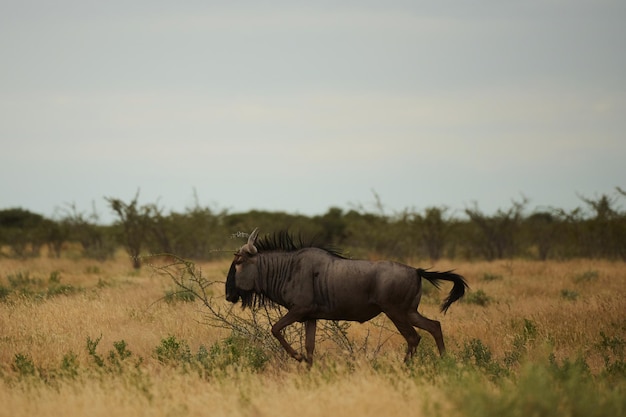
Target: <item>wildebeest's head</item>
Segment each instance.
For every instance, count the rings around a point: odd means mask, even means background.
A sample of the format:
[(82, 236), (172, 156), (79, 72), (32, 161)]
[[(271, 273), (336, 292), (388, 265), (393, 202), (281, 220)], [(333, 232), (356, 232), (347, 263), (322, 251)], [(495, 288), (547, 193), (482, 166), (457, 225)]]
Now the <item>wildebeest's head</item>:
[(258, 272), (256, 264), (256, 256), (258, 252), (255, 244), (258, 234), (258, 227), (249, 236), (247, 243), (240, 248), (236, 253), (228, 274), (226, 282), (226, 300), (235, 303), (241, 298), (244, 307), (251, 306), (254, 292), (254, 287)]

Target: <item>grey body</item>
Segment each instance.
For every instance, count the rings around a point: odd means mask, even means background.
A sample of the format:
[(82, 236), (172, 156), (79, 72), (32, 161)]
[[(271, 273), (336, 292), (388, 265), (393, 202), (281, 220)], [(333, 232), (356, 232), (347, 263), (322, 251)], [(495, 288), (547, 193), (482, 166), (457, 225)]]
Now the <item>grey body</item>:
[(394, 308), (409, 309), (418, 305), (421, 292), (421, 280), (417, 279), (415, 269), (398, 263), (390, 262), (372, 262), (361, 260), (350, 260), (339, 258), (321, 249), (315, 248), (304, 248), (296, 252), (265, 254), (258, 254), (257, 268), (259, 272), (254, 290), (288, 309), (296, 307), (306, 308), (307, 311), (300, 320), (317, 319), (344, 320), (363, 322), (368, 321), (382, 312)]
[[(420, 339), (413, 326), (427, 330), (435, 339), (441, 355), (445, 352), (440, 323), (422, 316), (416, 311), (422, 295), (422, 277), (437, 286), (440, 279), (454, 282), (454, 287), (442, 307), (443, 311), (463, 295), (467, 285), (462, 277), (451, 272), (429, 272), (395, 262), (383, 261), (349, 260), (323, 249), (312, 247), (288, 250), (259, 251), (255, 245), (257, 234), (255, 229), (247, 243), (237, 252), (227, 279), (226, 288), (226, 300), (236, 303), (241, 297), (245, 307), (253, 304), (252, 297), (266, 298), (288, 309), (288, 313), (272, 327), (272, 332), (291, 356), (299, 360), (305, 359), (311, 364), (314, 350), (316, 323), (317, 319), (341, 320), (366, 322), (384, 311), (407, 341), (408, 345), (405, 361), (412, 357)], [(282, 329), (295, 322), (305, 322), (307, 357), (296, 352), (286, 341), (282, 335)]]

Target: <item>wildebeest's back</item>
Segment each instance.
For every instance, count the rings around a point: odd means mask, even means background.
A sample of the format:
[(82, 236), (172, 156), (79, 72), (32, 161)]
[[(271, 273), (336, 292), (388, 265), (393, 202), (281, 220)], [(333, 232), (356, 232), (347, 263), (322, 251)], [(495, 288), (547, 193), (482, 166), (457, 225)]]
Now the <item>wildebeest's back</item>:
[(313, 288), (313, 302), (315, 306), (315, 313), (311, 314), (311, 318), (338, 319), (364, 322), (379, 314), (391, 302), (397, 304), (400, 299), (403, 308), (407, 308), (413, 303), (419, 290), (420, 282), (414, 269), (402, 264), (391, 262), (374, 262), (362, 260), (351, 260), (340, 258), (321, 250), (309, 249), (300, 251), (297, 270), (303, 289)]

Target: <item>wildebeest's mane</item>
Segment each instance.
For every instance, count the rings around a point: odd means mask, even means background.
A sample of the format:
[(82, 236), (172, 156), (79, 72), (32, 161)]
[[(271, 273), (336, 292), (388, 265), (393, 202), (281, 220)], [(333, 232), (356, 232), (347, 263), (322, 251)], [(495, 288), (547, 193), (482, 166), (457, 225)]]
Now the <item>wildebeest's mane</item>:
[(341, 250), (328, 244), (320, 244), (317, 239), (304, 240), (301, 235), (295, 236), (287, 231), (283, 230), (281, 231), (266, 235), (257, 239), (255, 243), (255, 246), (260, 253), (277, 251), (284, 252), (293, 252), (305, 248), (316, 248), (324, 250), (334, 256), (345, 258)]
[[(280, 252), (294, 252), (306, 248), (316, 248), (321, 249), (336, 257), (345, 258), (341, 250), (331, 246), (317, 243), (317, 239), (313, 239), (305, 241), (300, 234), (296, 237), (287, 231), (283, 230), (257, 238), (254, 244), (259, 253)], [(239, 290), (243, 308), (250, 308), (254, 309), (266, 307), (274, 308), (279, 306), (264, 295), (253, 290), (247, 291)]]

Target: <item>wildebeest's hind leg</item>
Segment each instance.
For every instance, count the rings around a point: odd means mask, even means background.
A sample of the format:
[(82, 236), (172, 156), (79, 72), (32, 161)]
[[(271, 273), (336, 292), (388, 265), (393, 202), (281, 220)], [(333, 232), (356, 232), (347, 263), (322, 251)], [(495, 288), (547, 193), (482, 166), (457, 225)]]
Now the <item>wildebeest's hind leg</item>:
[(416, 311), (410, 315), (412, 325), (425, 330), (429, 332), (434, 338), (441, 356), (445, 355), (445, 348), (440, 322), (433, 320), (427, 318), (421, 315)]
[(409, 321), (408, 315), (404, 317), (400, 316), (390, 315), (388, 312), (387, 314), (398, 330), (401, 334), (407, 341), (407, 351), (405, 356), (404, 361), (407, 362), (411, 359), (414, 354), (419, 343), (421, 338), (412, 325)]
[(309, 366), (311, 366), (313, 362), (313, 357), (315, 346), (316, 324), (316, 320), (309, 320), (305, 322), (305, 343), (306, 351), (307, 355), (306, 360)]

